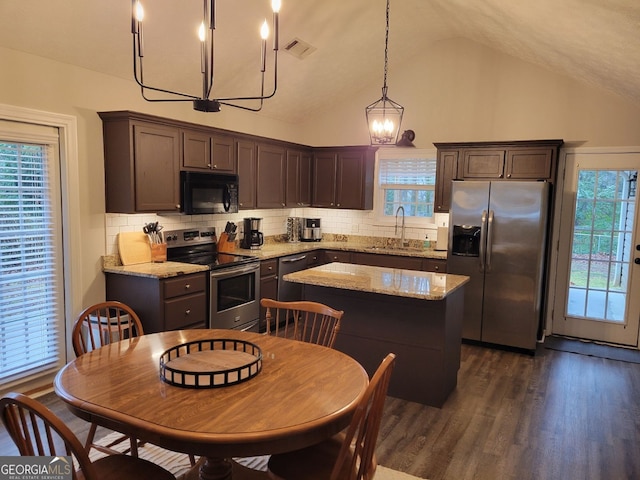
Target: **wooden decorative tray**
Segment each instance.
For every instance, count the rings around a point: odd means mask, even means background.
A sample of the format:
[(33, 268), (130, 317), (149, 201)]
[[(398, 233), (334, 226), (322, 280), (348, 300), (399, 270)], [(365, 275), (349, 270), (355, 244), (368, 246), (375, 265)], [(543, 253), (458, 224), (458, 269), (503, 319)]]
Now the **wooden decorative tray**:
[(160, 376), (163, 381), (172, 385), (189, 388), (214, 388), (228, 386), (246, 381), (254, 377), (262, 370), (262, 353), (259, 347), (249, 342), (235, 339), (209, 339), (190, 342), (178, 345), (167, 350), (160, 356)]

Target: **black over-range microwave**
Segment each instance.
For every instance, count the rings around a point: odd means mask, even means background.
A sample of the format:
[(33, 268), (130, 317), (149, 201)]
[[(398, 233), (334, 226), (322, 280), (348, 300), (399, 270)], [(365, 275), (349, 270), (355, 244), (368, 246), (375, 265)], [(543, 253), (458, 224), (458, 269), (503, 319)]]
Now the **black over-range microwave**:
[(187, 214), (203, 214), (234, 213), (238, 213), (238, 177), (235, 175), (228, 175), (209, 173), (181, 171), (181, 212)]

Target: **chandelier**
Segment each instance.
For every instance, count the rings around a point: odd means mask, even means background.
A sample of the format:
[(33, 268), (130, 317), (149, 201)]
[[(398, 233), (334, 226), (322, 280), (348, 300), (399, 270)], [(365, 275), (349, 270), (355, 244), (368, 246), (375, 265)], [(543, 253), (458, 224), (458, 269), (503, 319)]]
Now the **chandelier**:
[[(203, 15), (198, 34), (201, 44), (201, 55), (202, 96), (173, 91), (145, 84), (143, 70), (144, 48), (143, 28), (144, 12), (141, 0), (132, 0), (133, 69), (134, 77), (141, 89), (142, 98), (151, 102), (172, 102), (191, 101), (195, 110), (206, 112), (219, 112), (222, 105), (253, 111), (261, 111), (264, 100), (274, 96), (277, 89), (277, 60), (279, 37), (279, 26), (278, 17), (281, 4), (281, 0), (272, 0), (271, 4), (273, 12), (272, 26), (274, 31), (273, 52), (274, 63), (273, 72), (273, 90), (265, 94), (265, 77), (267, 61), (267, 39), (269, 35), (269, 27), (266, 18), (260, 30), (262, 40), (261, 47), (261, 65), (260, 70), (261, 76), (260, 95), (219, 98), (211, 98), (214, 75), (214, 34), (216, 26), (216, 11), (215, 0), (203, 0)], [(161, 98), (149, 98), (149, 91), (158, 93), (166, 96)], [(236, 102), (257, 102), (256, 106), (249, 107)]]
[(388, 46), (389, 30), (389, 0), (386, 1), (386, 23), (385, 40), (384, 63), (384, 78), (382, 90), (382, 97), (370, 105), (366, 107), (366, 117), (369, 129), (370, 139), (372, 145), (382, 145), (395, 144), (396, 142), (402, 119), (404, 108), (400, 105), (387, 97)]

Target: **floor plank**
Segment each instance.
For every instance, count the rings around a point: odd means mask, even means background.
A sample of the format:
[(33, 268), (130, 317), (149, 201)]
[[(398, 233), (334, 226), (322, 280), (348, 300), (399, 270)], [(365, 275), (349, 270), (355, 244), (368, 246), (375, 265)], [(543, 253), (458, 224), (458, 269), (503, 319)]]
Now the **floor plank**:
[[(393, 398), (387, 399), (377, 450), (378, 462), (385, 466), (431, 480), (539, 480), (628, 479), (640, 477), (640, 365), (540, 348), (535, 356), (472, 345), (463, 345), (458, 387), (441, 409)], [(41, 399), (60, 416), (83, 441), (86, 435), (87, 424), (71, 414), (52, 393)], [(18, 454), (4, 429), (0, 425), (0, 455)]]

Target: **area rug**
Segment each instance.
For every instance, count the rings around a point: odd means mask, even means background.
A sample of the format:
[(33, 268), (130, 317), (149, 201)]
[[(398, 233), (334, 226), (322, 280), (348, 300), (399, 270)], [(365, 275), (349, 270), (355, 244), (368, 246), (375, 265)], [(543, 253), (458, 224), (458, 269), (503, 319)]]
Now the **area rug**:
[(545, 338), (544, 347), (549, 349), (608, 359), (633, 363), (640, 363), (640, 350), (605, 345), (587, 341), (583, 341), (556, 336), (550, 336)]
[[(197, 479), (197, 475), (193, 471), (187, 454), (170, 451), (151, 444), (145, 444), (138, 449), (138, 456), (159, 465), (168, 470), (179, 480), (186, 480)], [(387, 468), (382, 466), (378, 466), (375, 476), (375, 480), (425, 480), (414, 476)], [(265, 470), (268, 456), (237, 459), (240, 464), (259, 470)], [(97, 441), (101, 445), (108, 445), (115, 439), (122, 435), (116, 432), (108, 435)], [(94, 461), (106, 455), (92, 448), (90, 455), (90, 459)], [(111, 448), (124, 452), (130, 445), (125, 441)]]

